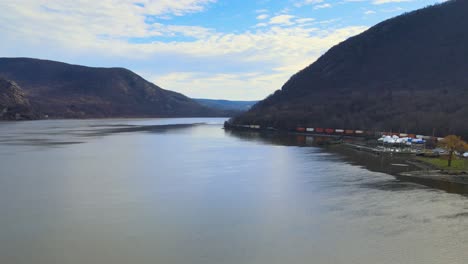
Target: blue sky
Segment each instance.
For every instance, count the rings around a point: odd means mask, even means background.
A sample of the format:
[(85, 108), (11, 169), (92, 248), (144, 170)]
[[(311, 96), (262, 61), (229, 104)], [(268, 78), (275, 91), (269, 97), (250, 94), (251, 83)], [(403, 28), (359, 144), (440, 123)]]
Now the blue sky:
[(438, 0), (252, 0), (248, 1), (236, 0), (104, 0), (98, 1), (76, 0), (22, 0), (0, 2), (0, 32), (1, 36), (0, 57), (31, 57), (55, 60), (76, 64), (101, 67), (126, 67), (165, 89), (177, 91), (196, 98), (217, 98), (237, 100), (254, 100), (263, 98), (280, 88), (289, 77), (314, 61), (329, 48), (383, 20), (442, 1)]

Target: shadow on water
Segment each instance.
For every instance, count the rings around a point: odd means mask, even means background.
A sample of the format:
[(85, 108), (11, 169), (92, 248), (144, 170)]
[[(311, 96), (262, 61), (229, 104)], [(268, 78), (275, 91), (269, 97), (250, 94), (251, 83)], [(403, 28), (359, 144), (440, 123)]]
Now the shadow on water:
[[(322, 157), (330, 161), (342, 162), (362, 167), (370, 171), (384, 173), (394, 176), (395, 180), (373, 182), (369, 183), (359, 183), (360, 187), (391, 191), (401, 191), (419, 189), (428, 187), (445, 191), (451, 193), (461, 194), (466, 196), (468, 192), (467, 184), (415, 177), (403, 176), (400, 173), (422, 170), (419, 166), (415, 166), (412, 162), (408, 162), (411, 158), (410, 154), (406, 155), (402, 154), (395, 155), (391, 153), (374, 153), (357, 150), (343, 144), (338, 144), (336, 138), (304, 135), (296, 135), (281, 133), (260, 132), (252, 131), (226, 131), (227, 134), (244, 140), (260, 142), (267, 144), (286, 146), (311, 147), (318, 148), (331, 155)], [(357, 139), (347, 139), (351, 143)]]
[(193, 124), (154, 125), (125, 125), (127, 124), (90, 125), (83, 127), (81, 126), (76, 128), (54, 127), (47, 127), (37, 131), (31, 131), (19, 133), (0, 135), (0, 145), (36, 146), (43, 147), (57, 147), (66, 145), (79, 144), (87, 142), (83, 138), (96, 138), (108, 136), (116, 134), (131, 133), (156, 133), (161, 134), (190, 128), (202, 124), (200, 123), (195, 123)]
[(145, 125), (141, 126), (133, 125), (127, 125), (119, 127), (114, 125), (114, 128), (108, 128), (96, 130), (89, 131), (83, 136), (105, 136), (114, 134), (125, 133), (143, 132), (152, 133), (166, 133), (170, 131), (176, 130), (180, 130), (194, 127), (195, 126), (201, 125), (201, 123), (197, 123), (193, 124), (185, 124), (163, 125)]

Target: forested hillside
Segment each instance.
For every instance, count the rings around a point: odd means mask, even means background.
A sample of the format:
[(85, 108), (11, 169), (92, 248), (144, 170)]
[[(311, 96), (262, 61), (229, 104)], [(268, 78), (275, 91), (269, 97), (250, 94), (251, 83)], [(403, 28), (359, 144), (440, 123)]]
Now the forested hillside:
[(232, 120), (235, 123), (252, 123), (281, 128), (289, 128), (297, 126), (324, 127), (394, 131), (410, 131), (414, 133), (432, 134), (434, 128), (437, 134), (442, 135), (449, 133), (468, 135), (468, 1), (456, 0), (419, 10), (382, 22), (363, 33), (347, 40), (332, 48), (315, 62), (292, 77), (282, 88), (266, 99), (254, 106), (252, 110)]

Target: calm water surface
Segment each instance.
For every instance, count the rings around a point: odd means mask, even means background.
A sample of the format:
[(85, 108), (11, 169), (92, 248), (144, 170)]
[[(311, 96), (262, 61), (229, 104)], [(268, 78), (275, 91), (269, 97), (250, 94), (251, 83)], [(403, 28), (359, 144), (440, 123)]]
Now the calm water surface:
[[(114, 119), (116, 120), (50, 121), (0, 123), (0, 263), (29, 264), (125, 264), (129, 263), (142, 264), (251, 264), (354, 263), (359, 264), (400, 263), (468, 263), (468, 197), (397, 181), (391, 176), (366, 170), (320, 148), (286, 146), (251, 136), (233, 135), (221, 129), (224, 119)], [(196, 125), (170, 125), (204, 123)]]

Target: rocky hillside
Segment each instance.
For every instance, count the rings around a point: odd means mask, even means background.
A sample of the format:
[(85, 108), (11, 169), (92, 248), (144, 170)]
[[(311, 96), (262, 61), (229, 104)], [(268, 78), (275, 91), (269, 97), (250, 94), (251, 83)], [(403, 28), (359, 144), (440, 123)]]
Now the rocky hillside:
[(0, 120), (15, 120), (34, 119), (35, 117), (32, 111), (29, 101), (26, 97), (24, 92), (15, 82), (1, 78), (0, 79)]
[(123, 68), (97, 68), (74, 65), (58, 62), (25, 58), (0, 58), (0, 76), (14, 81), (22, 87), (35, 112), (54, 118), (137, 117), (183, 117), (206, 116), (218, 116), (223, 114), (219, 111), (208, 108), (181, 94), (163, 89), (147, 81), (133, 72)]
[(468, 0), (452, 0), (442, 4), (415, 11), (383, 22), (358, 35), (347, 40), (332, 48), (315, 62), (295, 75), (279, 90), (253, 107), (251, 111), (234, 119), (234, 123), (255, 123), (283, 128), (290, 128), (299, 126), (387, 130), (432, 134), (433, 130), (438, 134), (454, 133), (468, 135), (468, 31)]

